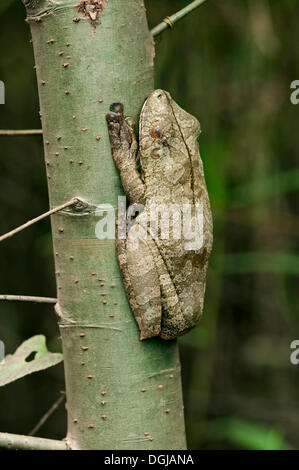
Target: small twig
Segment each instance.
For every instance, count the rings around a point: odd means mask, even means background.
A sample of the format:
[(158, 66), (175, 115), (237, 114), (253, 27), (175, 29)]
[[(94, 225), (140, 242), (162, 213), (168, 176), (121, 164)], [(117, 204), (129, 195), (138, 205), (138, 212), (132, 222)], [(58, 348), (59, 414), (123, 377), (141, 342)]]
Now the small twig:
[(0, 242), (4, 241), (4, 240), (13, 236), (17, 233), (27, 228), (45, 218), (70, 206), (74, 205), (78, 200), (79, 199), (75, 198), (70, 201), (47, 212), (41, 215), (36, 218), (31, 220), (15, 229), (5, 234), (0, 237)]
[(65, 394), (63, 393), (58, 399), (45, 414), (39, 421), (29, 434), (29, 436), (34, 436), (48, 419), (59, 406), (64, 400), (65, 398)]
[(27, 302), (40, 303), (54, 304), (58, 303), (56, 298), (38, 297), (31, 296), (13, 295), (0, 295), (0, 301), (23, 301)]
[(175, 23), (182, 18), (207, 1), (208, 0), (196, 0), (187, 5), (186, 7), (170, 16), (168, 16), (159, 24), (154, 28), (150, 31), (154, 37), (159, 35), (161, 33), (166, 29), (168, 28), (173, 29)]
[(36, 437), (20, 435), (11, 434), (7, 433), (0, 433), (0, 448), (10, 450), (8, 449), (15, 450), (69, 450), (68, 444), (64, 441), (55, 440)]
[(13, 136), (30, 135), (42, 135), (43, 133), (44, 132), (40, 129), (36, 129), (38, 130), (0, 130), (0, 135), (5, 136)]

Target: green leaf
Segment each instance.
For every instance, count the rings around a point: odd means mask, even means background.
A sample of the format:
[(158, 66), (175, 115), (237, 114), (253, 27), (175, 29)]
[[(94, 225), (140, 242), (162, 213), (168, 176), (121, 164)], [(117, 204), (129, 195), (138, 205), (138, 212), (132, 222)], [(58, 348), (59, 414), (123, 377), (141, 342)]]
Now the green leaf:
[(49, 352), (46, 346), (46, 338), (42, 335), (36, 335), (22, 343), (13, 355), (7, 355), (3, 362), (0, 365), (0, 386), (3, 386), (29, 374), (46, 369), (63, 361), (63, 355), (59, 353), (53, 353)]

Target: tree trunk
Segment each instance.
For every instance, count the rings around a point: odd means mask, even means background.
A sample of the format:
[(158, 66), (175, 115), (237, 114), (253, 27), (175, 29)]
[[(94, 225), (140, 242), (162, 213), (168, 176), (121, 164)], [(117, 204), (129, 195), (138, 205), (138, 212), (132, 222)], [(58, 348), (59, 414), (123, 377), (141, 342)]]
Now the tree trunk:
[[(111, 103), (118, 100), (125, 104), (125, 114), (137, 118), (144, 100), (153, 89), (153, 64), (154, 50), (152, 37), (148, 29), (143, 0), (108, 0), (79, 2), (79, 11), (75, 9), (77, 2), (70, 0), (24, 0), (32, 33), (39, 92), (50, 203), (51, 209), (76, 197), (87, 201), (86, 205), (52, 215), (52, 230), (56, 268), (58, 305), (57, 311), (63, 346), (67, 398), (68, 426), (67, 443), (74, 449), (185, 449), (185, 438), (179, 355), (176, 341), (165, 342), (159, 339), (140, 341), (138, 330), (127, 300), (116, 257), (114, 240), (99, 240), (94, 233), (99, 219), (94, 212), (97, 205), (110, 204), (116, 209), (118, 196), (123, 194), (118, 173), (112, 161), (105, 117)], [(94, 25), (94, 10), (84, 16), (84, 6), (97, 3), (98, 25)]]

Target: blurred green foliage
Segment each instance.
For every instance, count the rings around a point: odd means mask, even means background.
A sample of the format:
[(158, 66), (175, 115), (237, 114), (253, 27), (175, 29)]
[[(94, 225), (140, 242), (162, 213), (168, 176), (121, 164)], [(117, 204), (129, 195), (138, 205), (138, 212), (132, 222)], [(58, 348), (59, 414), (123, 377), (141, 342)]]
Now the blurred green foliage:
[(14, 0), (2, 0), (1, 4), (0, 5), (0, 14), (1, 14), (12, 4)]
[[(299, 77), (298, 23), (299, 5), (296, 0), (210, 0), (156, 40), (156, 86), (168, 90), (180, 105), (199, 118), (202, 128), (200, 145), (214, 217), (215, 243), (209, 271), (204, 316), (199, 327), (180, 340), (187, 430), (189, 449), (272, 449), (299, 448), (298, 422), (299, 418), (299, 368), (290, 363), (290, 342), (299, 337), (298, 316), (298, 258), (297, 245), (299, 230), (298, 201), (299, 176), (298, 159), (299, 150), (298, 129), (299, 107), (290, 103), (290, 83)], [(2, 1), (0, 8), (0, 78), (6, 84), (6, 105), (0, 107), (0, 129), (40, 128), (38, 99), (29, 27), (23, 22), (25, 13), (20, 1)], [(0, 234), (48, 209), (47, 192), (41, 137), (0, 137)], [(0, 293), (56, 296), (49, 221), (44, 221), (0, 246)], [(64, 386), (62, 366), (56, 366), (48, 371), (25, 378), (0, 390), (0, 431), (27, 433), (58, 397)], [(22, 341), (36, 334), (46, 334), (49, 350), (59, 350), (58, 330), (52, 308), (47, 306), (1, 303), (0, 337), (5, 343), (7, 352), (12, 353)], [(187, 4), (187, 0), (146, 0), (150, 27)], [(59, 438), (65, 435), (65, 411), (62, 405), (38, 433), (42, 436)]]
[(230, 418), (219, 418), (208, 422), (206, 426), (205, 437), (206, 440), (212, 442), (227, 441), (238, 448), (252, 450), (291, 450), (291, 448), (285, 441), (283, 432), (266, 426), (241, 420)]

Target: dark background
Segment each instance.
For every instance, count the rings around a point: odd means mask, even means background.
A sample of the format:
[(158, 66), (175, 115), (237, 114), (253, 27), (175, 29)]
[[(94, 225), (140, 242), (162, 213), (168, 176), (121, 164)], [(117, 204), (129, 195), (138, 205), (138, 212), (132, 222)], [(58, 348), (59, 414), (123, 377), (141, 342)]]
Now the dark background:
[[(290, 103), (290, 83), (299, 78), (299, 36), (298, 27), (299, 5), (297, 0), (211, 0), (178, 23), (173, 31), (163, 32), (156, 49), (156, 87), (168, 90), (180, 105), (200, 119), (202, 130), (200, 145), (214, 217), (215, 242), (209, 270), (204, 318), (199, 327), (180, 340), (188, 443), (190, 449), (270, 449), (299, 448), (299, 368), (290, 363), (290, 342), (299, 338), (298, 285), (299, 257), (296, 251), (299, 229), (298, 201), (299, 175), (298, 161), (299, 145), (298, 133), (299, 107)], [(0, 78), (6, 84), (6, 104), (0, 107), (0, 129), (40, 128), (38, 97), (29, 27), (24, 21), (25, 12), (20, 0), (0, 0)], [(49, 209), (41, 136), (28, 137), (0, 137), (0, 234)], [(55, 296), (55, 281), (49, 221), (45, 220), (0, 245), (0, 294)], [(0, 431), (27, 434), (59, 396), (64, 387), (62, 366), (60, 365), (0, 388)], [(13, 353), (21, 342), (35, 334), (44, 334), (52, 351), (59, 351), (58, 329), (52, 307), (32, 304), (1, 302), (0, 338), (5, 342), (7, 353)], [(187, 0), (146, 0), (150, 27), (187, 4)], [(66, 431), (65, 407), (61, 405), (39, 432), (41, 437), (63, 438)]]

